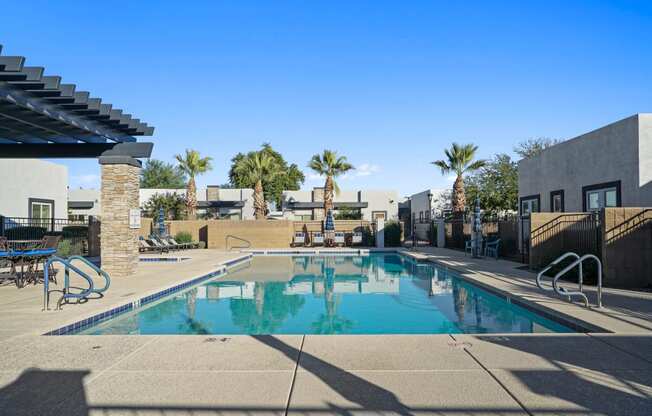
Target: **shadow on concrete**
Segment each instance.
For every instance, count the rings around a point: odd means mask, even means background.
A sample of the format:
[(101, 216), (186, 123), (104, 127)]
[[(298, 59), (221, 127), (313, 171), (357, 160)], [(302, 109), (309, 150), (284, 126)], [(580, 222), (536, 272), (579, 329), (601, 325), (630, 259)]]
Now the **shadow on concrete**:
[[(300, 367), (314, 375), (348, 401), (354, 403), (367, 411), (392, 412), (401, 415), (411, 415), (410, 409), (400, 402), (394, 393), (372, 383), (303, 351), (299, 350), (272, 336), (253, 336), (253, 338), (268, 346), (277, 350), (291, 359), (298, 359)], [(344, 412), (335, 412), (339, 414), (348, 414)], [(334, 411), (335, 406), (331, 405)]]
[[(523, 402), (527, 409), (534, 413), (547, 413), (540, 407), (546, 407), (543, 403), (549, 398), (552, 408), (555, 404), (551, 401), (564, 401), (572, 404), (576, 412), (582, 410), (588, 414), (635, 416), (652, 415), (652, 363), (633, 348), (652, 348), (652, 336), (619, 336), (613, 340), (590, 337), (580, 337), (574, 345), (565, 339), (561, 342), (564, 337), (548, 336), (539, 339), (535, 337), (491, 336), (475, 336), (476, 339), (542, 358), (553, 365), (557, 369), (528, 369), (504, 370), (519, 383), (505, 383), (508, 390)], [(532, 393), (545, 398), (536, 400), (538, 405), (531, 407), (527, 400), (522, 400)], [(561, 407), (558, 411), (562, 414), (572, 414), (574, 409)], [(477, 360), (472, 346), (464, 349)], [(569, 348), (577, 348), (572, 354), (563, 349)], [(628, 363), (619, 367), (618, 363), (621, 359)], [(598, 357), (608, 358), (600, 361)]]

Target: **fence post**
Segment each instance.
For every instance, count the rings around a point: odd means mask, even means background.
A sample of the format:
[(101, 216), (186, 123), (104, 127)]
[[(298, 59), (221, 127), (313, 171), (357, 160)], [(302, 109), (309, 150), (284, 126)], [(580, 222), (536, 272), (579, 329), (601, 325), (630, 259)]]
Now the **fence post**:
[(0, 216), (0, 236), (4, 236), (5, 234), (5, 217), (1, 215)]

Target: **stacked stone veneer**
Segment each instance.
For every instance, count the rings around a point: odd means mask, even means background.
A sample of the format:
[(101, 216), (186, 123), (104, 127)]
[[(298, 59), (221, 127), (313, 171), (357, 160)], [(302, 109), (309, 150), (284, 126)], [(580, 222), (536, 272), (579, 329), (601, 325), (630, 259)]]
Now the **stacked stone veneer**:
[(101, 252), (102, 268), (112, 277), (123, 277), (133, 275), (137, 268), (139, 254), (138, 245), (139, 229), (130, 229), (129, 224), (129, 210), (135, 208), (139, 208), (139, 179), (140, 167), (124, 164), (102, 164), (101, 169), (101, 205), (102, 209), (101, 234)]

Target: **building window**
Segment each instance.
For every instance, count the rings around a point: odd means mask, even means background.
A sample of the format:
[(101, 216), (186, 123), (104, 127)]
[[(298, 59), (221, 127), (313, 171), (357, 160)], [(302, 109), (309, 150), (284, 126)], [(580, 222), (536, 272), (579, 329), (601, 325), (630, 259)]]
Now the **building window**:
[(592, 211), (601, 209), (607, 207), (619, 207), (622, 205), (621, 198), (621, 181), (617, 181), (611, 182), (582, 187), (583, 199), (583, 211)]
[(54, 201), (42, 199), (30, 198), (29, 201), (29, 215), (28, 213), (30, 219), (52, 219), (54, 216)]
[(550, 212), (564, 212), (564, 190), (558, 190), (550, 192)]
[(527, 216), (534, 212), (540, 212), (540, 195), (532, 195), (520, 198), (520, 215)]
[(423, 217), (424, 219), (423, 211), (420, 211), (419, 214), (419, 222), (422, 223), (423, 223)]
[[(379, 219), (386, 220), (387, 214), (387, 212), (385, 211), (372, 211), (372, 220), (374, 220), (374, 221)], [(422, 212), (421, 215), (423, 214)]]

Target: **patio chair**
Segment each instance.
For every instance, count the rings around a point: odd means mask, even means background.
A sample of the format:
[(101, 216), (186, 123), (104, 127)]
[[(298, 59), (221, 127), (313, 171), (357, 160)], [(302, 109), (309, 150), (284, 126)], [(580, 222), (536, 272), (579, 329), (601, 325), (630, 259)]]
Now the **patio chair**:
[(335, 232), (334, 235), (334, 244), (335, 246), (339, 245), (344, 246), (345, 244), (345, 233), (343, 232)]
[(361, 232), (355, 232), (352, 236), (351, 244), (354, 245), (361, 245), (363, 237)]
[(305, 233), (301, 232), (295, 232), (294, 235), (293, 241), (293, 245), (294, 247), (299, 246), (303, 246), (305, 245), (306, 239)]
[[(474, 239), (470, 239), (465, 242), (465, 257), (467, 253), (472, 253), (473, 243)], [(483, 243), (483, 239), (480, 239), (479, 243), (481, 246), (482, 247)], [(482, 253), (482, 249), (480, 250)]]
[(324, 244), (324, 237), (323, 233), (319, 232), (314, 232), (312, 236), (312, 245), (315, 246), (323, 246)]
[(494, 239), (494, 240), (486, 242), (484, 249), (484, 255), (485, 257), (490, 256), (495, 257), (496, 260), (498, 260), (499, 252), (499, 250), (501, 239), (499, 238)]

